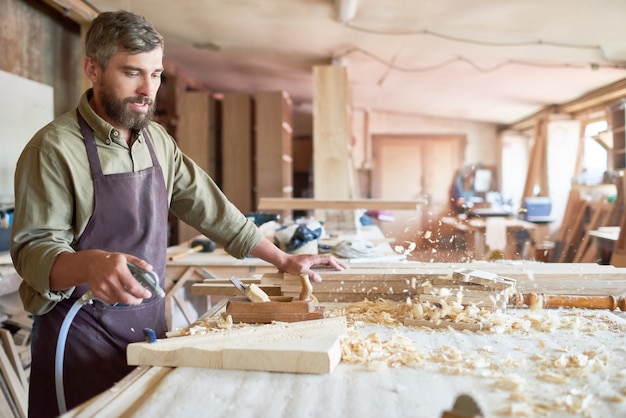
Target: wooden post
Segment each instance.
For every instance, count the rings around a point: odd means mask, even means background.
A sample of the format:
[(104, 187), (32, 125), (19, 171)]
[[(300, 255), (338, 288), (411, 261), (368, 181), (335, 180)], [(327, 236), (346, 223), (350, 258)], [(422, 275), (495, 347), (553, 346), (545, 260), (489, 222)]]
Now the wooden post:
[[(314, 198), (319, 199), (350, 199), (358, 197), (358, 191), (350, 149), (351, 145), (350, 101), (346, 68), (341, 66), (316, 66), (313, 71), (314, 77), (314, 103), (313, 146)], [(316, 210), (315, 216), (320, 219), (326, 221), (328, 229), (352, 230), (356, 228), (354, 217), (345, 212), (341, 213), (328, 211)], [(338, 222), (331, 222), (334, 218)]]

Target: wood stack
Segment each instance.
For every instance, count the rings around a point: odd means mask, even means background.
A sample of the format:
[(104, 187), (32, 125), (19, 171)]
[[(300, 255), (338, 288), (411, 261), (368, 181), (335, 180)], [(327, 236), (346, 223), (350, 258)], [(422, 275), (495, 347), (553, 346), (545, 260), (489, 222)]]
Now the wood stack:
[(493, 273), (467, 269), (454, 272), (451, 276), (445, 276), (431, 280), (429, 285), (420, 286), (417, 297), (420, 302), (439, 303), (445, 302), (449, 304), (455, 302), (465, 306), (470, 305), (475, 305), (482, 308), (506, 310), (507, 305), (511, 296), (515, 291), (516, 281)]
[[(475, 304), (496, 309), (505, 309), (510, 291), (515, 289), (515, 280), (499, 276), (494, 273), (465, 269), (452, 272), (438, 271), (428, 273), (414, 269), (401, 269), (391, 272), (376, 270), (351, 269), (346, 271), (326, 274), (323, 282), (314, 284), (314, 295), (320, 301), (343, 302), (353, 302), (365, 299), (373, 300), (381, 298), (391, 300), (404, 300), (415, 297), (420, 301), (435, 303), (455, 301), (463, 305)], [(279, 273), (263, 274), (261, 281), (262, 286), (280, 287), (283, 295), (296, 297), (301, 288), (299, 276)]]
[[(354, 302), (381, 299), (401, 301), (418, 296), (421, 287), (432, 285), (434, 279), (452, 278), (454, 273), (464, 269), (475, 270), (514, 279), (518, 292), (527, 293), (533, 292), (556, 295), (564, 294), (598, 296), (614, 295), (618, 297), (626, 295), (626, 268), (619, 268), (609, 265), (601, 265), (590, 263), (542, 263), (529, 261), (523, 262), (497, 262), (478, 261), (464, 264), (403, 262), (351, 264), (351, 268), (343, 271), (317, 270), (323, 277), (322, 283), (313, 283), (313, 294), (320, 302)], [(246, 283), (257, 283), (267, 294), (297, 297), (302, 288), (299, 276), (293, 276), (280, 273), (266, 273), (259, 279), (245, 279)], [(231, 284), (218, 280), (207, 280), (202, 283), (197, 283), (192, 286), (192, 294), (197, 295), (212, 295), (229, 296), (236, 295), (237, 291)]]
[(0, 329), (0, 416), (4, 416), (27, 417), (28, 399), (28, 382), (11, 333), (5, 329)]
[(581, 195), (580, 190), (571, 189), (560, 229), (555, 237), (556, 245), (552, 261), (562, 263), (573, 263), (597, 262), (600, 258), (597, 247), (592, 244), (592, 238), (588, 232), (607, 226), (618, 226), (624, 223), (625, 185), (624, 177), (616, 177), (616, 183), (617, 197), (614, 203), (588, 201)]
[[(324, 278), (323, 282), (313, 284), (313, 295), (321, 302), (356, 302), (365, 299), (373, 300), (381, 298), (392, 300), (404, 300), (417, 294), (417, 288), (432, 279), (440, 277), (441, 271), (430, 274), (412, 269), (387, 270), (364, 268), (352, 268), (344, 271), (324, 271), (322, 274)], [(281, 273), (267, 273), (262, 276), (261, 286), (279, 286), (283, 295), (297, 297), (301, 289), (299, 276)]]

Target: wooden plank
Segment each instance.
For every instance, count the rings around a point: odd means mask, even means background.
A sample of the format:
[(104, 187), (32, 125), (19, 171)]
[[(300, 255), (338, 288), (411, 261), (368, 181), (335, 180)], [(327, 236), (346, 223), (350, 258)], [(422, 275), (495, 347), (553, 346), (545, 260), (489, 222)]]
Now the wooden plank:
[(179, 337), (159, 340), (155, 343), (134, 343), (129, 345), (127, 351), (128, 365), (142, 365), (200, 367), (223, 369), (252, 370), (304, 373), (331, 373), (341, 358), (339, 338), (347, 333), (345, 317), (332, 318), (286, 324), (282, 323), (251, 327), (201, 335)]
[(354, 210), (358, 209), (379, 210), (417, 210), (418, 206), (426, 203), (426, 199), (398, 200), (366, 199), (348, 199), (296, 198), (281, 198), (259, 197), (258, 210), (287, 209), (294, 210), (337, 209), (341, 210), (348, 209)]

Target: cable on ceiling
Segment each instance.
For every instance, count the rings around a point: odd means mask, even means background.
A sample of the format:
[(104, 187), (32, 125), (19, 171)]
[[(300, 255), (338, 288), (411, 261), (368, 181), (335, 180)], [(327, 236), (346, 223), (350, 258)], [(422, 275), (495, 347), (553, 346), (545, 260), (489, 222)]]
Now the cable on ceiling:
[(534, 46), (546, 46), (577, 49), (594, 49), (602, 52), (602, 47), (599, 45), (586, 45), (548, 41), (541, 40), (541, 39), (529, 41), (507, 42), (501, 42), (485, 41), (473, 39), (458, 37), (425, 29), (417, 30), (380, 31), (357, 26), (349, 22), (345, 22), (344, 25), (351, 29), (371, 34), (391, 36), (423, 35), (427, 35), (455, 42), (494, 47), (511, 47)]
[(355, 53), (361, 53), (391, 69), (403, 72), (427, 72), (440, 69), (456, 62), (465, 62), (479, 72), (484, 73), (490, 73), (509, 65), (516, 65), (533, 67), (538, 68), (548, 68), (561, 69), (565, 68), (576, 69), (588, 69), (597, 70), (602, 68), (617, 69), (626, 69), (626, 65), (589, 63), (583, 64), (574, 64), (568, 63), (556, 64), (552, 64), (519, 60), (507, 60), (490, 67), (483, 67), (468, 58), (461, 56), (449, 59), (440, 63), (429, 66), (417, 67), (410, 68), (396, 65), (373, 54), (368, 51), (358, 47), (353, 47), (340, 54), (336, 55), (333, 59), (340, 59)]

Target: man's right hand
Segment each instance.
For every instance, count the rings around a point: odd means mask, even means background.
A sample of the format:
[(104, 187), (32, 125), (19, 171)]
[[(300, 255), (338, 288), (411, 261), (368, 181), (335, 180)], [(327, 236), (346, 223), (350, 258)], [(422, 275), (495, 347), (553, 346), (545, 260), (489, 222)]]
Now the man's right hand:
[(127, 262), (132, 263), (145, 270), (152, 270), (152, 266), (143, 260), (131, 255), (122, 253), (111, 253), (99, 250), (87, 250), (74, 253), (65, 252), (58, 256), (53, 266), (50, 277), (50, 290), (62, 290), (85, 283), (96, 298), (106, 303), (112, 304), (119, 303), (133, 305), (138, 305), (146, 298), (151, 297), (151, 293), (136, 280), (128, 268)]

